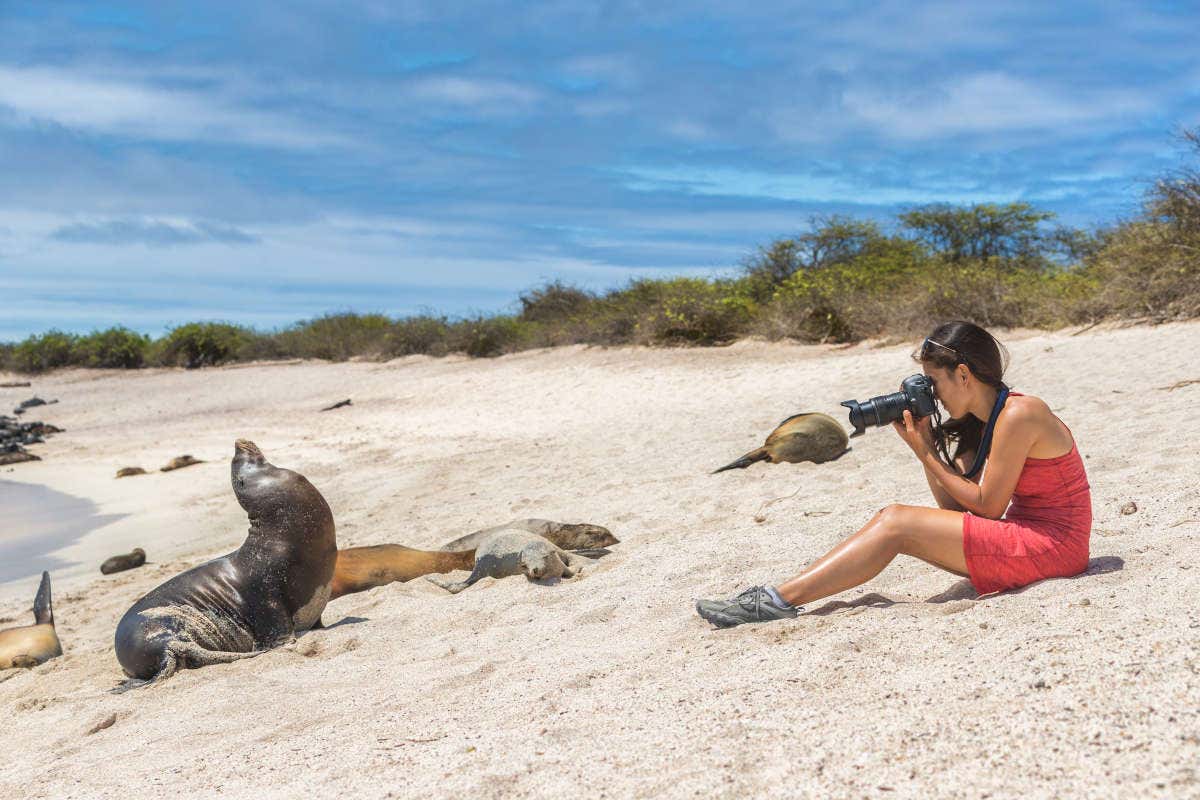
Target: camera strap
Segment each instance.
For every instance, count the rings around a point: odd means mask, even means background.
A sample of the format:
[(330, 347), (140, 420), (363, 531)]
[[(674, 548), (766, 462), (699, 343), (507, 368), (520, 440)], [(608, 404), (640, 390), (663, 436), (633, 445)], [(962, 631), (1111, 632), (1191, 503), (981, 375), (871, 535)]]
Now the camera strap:
[(981, 470), (989, 454), (995, 425), (999, 415), (1004, 406), (1009, 394), (1009, 387), (1002, 383), (996, 400), (988, 421), (983, 432), (980, 443), (971, 469), (963, 475), (967, 478), (972, 478)]

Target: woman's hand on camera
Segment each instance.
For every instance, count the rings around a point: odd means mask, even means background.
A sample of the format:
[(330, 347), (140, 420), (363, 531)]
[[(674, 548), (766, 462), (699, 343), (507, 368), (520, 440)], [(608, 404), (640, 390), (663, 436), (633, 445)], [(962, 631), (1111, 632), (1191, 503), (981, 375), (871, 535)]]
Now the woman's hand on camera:
[(927, 416), (915, 421), (910, 411), (906, 410), (903, 413), (903, 421), (896, 421), (891, 424), (898, 434), (919, 458), (933, 450), (932, 418)]

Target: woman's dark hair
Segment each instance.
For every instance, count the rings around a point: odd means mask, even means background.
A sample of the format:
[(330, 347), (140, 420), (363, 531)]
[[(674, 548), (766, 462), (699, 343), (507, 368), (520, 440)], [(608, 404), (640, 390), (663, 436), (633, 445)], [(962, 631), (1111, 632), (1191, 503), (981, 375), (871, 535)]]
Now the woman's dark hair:
[[(960, 363), (965, 365), (977, 379), (998, 389), (1005, 386), (1002, 379), (1008, 364), (1008, 351), (987, 331), (974, 323), (958, 320), (938, 325), (913, 356), (914, 360), (952, 371)], [(953, 459), (957, 460), (964, 452), (976, 453), (980, 445), (985, 423), (968, 413), (964, 418), (948, 420), (940, 426), (947, 441), (956, 443)]]

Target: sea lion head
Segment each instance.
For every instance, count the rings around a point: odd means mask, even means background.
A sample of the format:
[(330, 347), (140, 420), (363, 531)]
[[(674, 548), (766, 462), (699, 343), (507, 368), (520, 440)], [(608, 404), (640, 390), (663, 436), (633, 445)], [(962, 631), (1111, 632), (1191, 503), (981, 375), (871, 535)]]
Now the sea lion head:
[(552, 549), (548, 550), (540, 547), (528, 547), (520, 553), (520, 563), (522, 571), (529, 580), (541, 580), (561, 577), (565, 570), (565, 565), (556, 551)]
[(314, 486), (302, 475), (294, 471), (277, 467), (268, 462), (259, 447), (249, 440), (240, 439), (235, 442), (235, 452), (231, 465), (232, 486), (239, 503), (247, 513), (253, 529), (278, 532), (333, 531), (332, 513), (324, 499)]
[(606, 528), (602, 526), (584, 523), (578, 524), (564, 524), (556, 538), (556, 542), (564, 549), (569, 550), (600, 549), (619, 544), (619, 540)]

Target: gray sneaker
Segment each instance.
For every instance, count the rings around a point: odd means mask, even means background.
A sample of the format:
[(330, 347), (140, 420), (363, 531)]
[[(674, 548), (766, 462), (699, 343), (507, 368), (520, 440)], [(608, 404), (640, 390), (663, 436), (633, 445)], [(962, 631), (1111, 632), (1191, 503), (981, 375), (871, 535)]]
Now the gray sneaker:
[(791, 606), (784, 607), (777, 604), (763, 586), (757, 586), (747, 589), (730, 600), (696, 600), (697, 613), (717, 627), (725, 628), (745, 623), (762, 622), (795, 618), (800, 610)]

